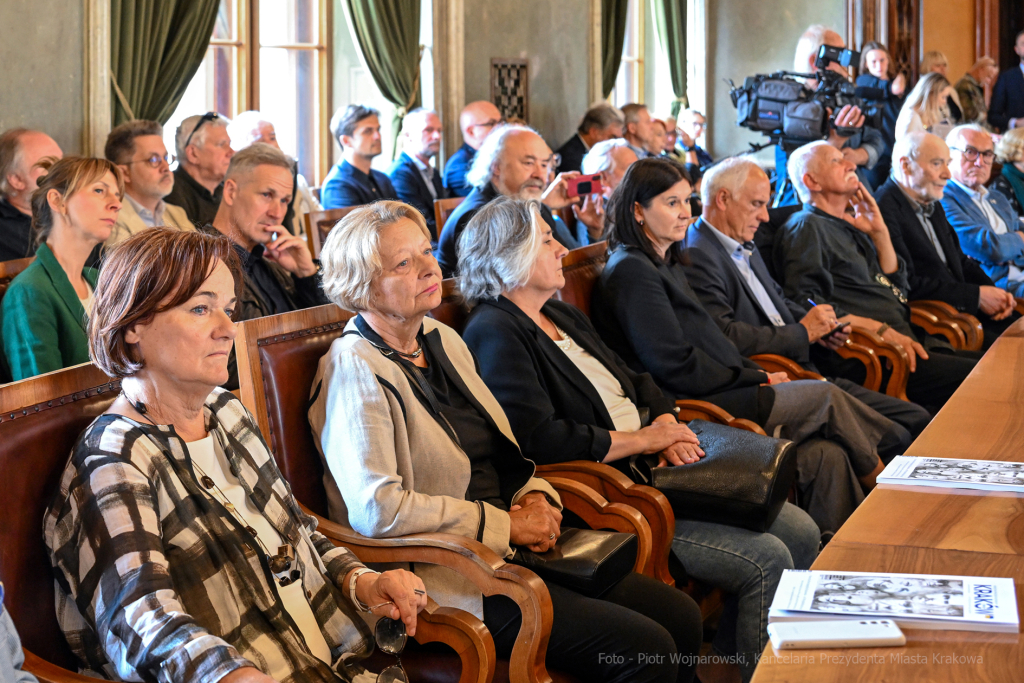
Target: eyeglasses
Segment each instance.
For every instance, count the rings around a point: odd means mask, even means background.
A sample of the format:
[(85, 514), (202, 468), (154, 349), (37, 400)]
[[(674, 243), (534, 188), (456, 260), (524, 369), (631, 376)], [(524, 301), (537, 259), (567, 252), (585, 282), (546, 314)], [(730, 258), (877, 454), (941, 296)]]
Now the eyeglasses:
[(169, 165), (173, 163), (177, 158), (173, 155), (168, 153), (162, 156), (155, 154), (153, 154), (144, 159), (131, 161), (124, 165), (130, 165), (138, 163), (146, 163), (153, 168), (159, 168), (161, 162), (165, 162)]
[(377, 621), (375, 628), (375, 638), (377, 647), (384, 653), (396, 657), (396, 663), (384, 669), (377, 677), (376, 683), (408, 683), (408, 677), (399, 657), (408, 641), (404, 621), (383, 617)]
[(960, 149), (962, 148), (951, 147), (951, 149), (961, 152), (966, 159), (972, 162), (977, 161), (980, 156), (983, 159), (984, 163), (990, 164), (994, 161), (995, 153), (993, 150), (987, 150), (982, 152), (972, 146), (966, 146), (966, 148)]
[(188, 147), (191, 140), (201, 126), (208, 121), (212, 121), (218, 118), (218, 114), (212, 110), (202, 116), (187, 138), (182, 148), (183, 149)]
[(476, 124), (472, 124), (469, 128), (481, 127), (492, 128), (504, 122), (504, 119), (491, 119), (481, 123)]

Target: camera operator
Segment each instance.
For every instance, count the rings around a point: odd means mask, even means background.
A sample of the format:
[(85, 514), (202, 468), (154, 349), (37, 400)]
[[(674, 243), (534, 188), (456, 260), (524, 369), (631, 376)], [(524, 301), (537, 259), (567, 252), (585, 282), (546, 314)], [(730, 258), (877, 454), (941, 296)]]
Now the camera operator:
[[(831, 129), (827, 142), (842, 151), (845, 158), (856, 165), (858, 177), (870, 188), (866, 172), (874, 167), (885, 152), (885, 142), (881, 132), (865, 124), (864, 116), (859, 107), (847, 105), (835, 113), (835, 128)], [(797, 44), (793, 69), (798, 72), (816, 72), (815, 60), (821, 46), (826, 45), (841, 49), (845, 48), (845, 43), (839, 34), (821, 25), (812, 25), (804, 32)], [(798, 204), (799, 200), (791, 182), (788, 182), (787, 165), (791, 151), (781, 144), (776, 147), (776, 193), (781, 188), (784, 196), (775, 202), (775, 206), (786, 206)], [(826, 67), (849, 79), (848, 71), (833, 61)], [(860, 130), (851, 136), (840, 135), (839, 128), (855, 128)], [(806, 86), (812, 90), (818, 87), (817, 79), (806, 80)]]

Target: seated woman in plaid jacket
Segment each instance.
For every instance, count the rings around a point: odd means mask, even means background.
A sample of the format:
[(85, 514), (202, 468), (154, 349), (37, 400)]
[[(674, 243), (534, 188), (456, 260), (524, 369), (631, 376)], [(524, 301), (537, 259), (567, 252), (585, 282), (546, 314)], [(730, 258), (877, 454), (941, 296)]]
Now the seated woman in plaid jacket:
[(418, 612), (427, 604), (423, 584), (414, 574), (400, 569), (379, 574), (365, 568), (355, 556), (317, 532), (315, 521), (301, 511), (249, 413), (232, 394), (217, 387), (227, 379), (227, 363), (234, 336), (232, 317), (239, 277), (237, 257), (229, 240), (201, 233), (152, 229), (128, 239), (109, 255), (96, 288), (94, 314), (89, 321), (90, 356), (108, 375), (122, 379), (122, 391), (109, 409), (89, 426), (73, 450), (56, 497), (45, 518), (45, 536), (56, 578), (58, 620), (85, 673), (116, 680), (268, 683), (275, 681), (373, 681), (357, 662), (373, 649), (373, 639), (359, 611), (401, 619), (413, 634)]

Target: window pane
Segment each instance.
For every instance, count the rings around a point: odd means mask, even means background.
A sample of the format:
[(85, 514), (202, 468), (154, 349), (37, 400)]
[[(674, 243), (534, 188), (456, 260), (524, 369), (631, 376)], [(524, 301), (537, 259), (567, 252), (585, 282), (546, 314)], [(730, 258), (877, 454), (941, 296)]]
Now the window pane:
[(260, 110), (267, 119), (274, 123), (278, 143), (283, 151), (297, 159), (300, 173), (310, 182), (315, 182), (318, 121), (317, 71), (318, 55), (314, 50), (295, 50), (280, 48), (260, 48)]
[(261, 44), (318, 43), (318, 25), (317, 16), (318, 0), (260, 0), (259, 6), (260, 40)]
[(210, 46), (205, 57), (174, 112), (164, 127), (165, 144), (169, 150), (174, 150), (174, 133), (181, 121), (190, 116), (215, 111), (230, 118), (236, 113), (233, 109), (234, 91), (233, 75), (235, 71), (236, 48), (224, 46)]
[(213, 40), (234, 40), (236, 35), (235, 30), (236, 18), (234, 0), (221, 0), (212, 36)]

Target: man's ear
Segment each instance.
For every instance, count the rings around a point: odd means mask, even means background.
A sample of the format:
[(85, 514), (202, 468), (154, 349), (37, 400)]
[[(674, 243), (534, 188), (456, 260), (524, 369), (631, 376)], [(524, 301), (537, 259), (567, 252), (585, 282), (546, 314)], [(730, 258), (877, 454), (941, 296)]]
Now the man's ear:
[(230, 178), (225, 180), (222, 192), (222, 201), (229, 206), (233, 206), (233, 204), (238, 192), (238, 185), (236, 179)]
[(727, 210), (727, 205), (730, 194), (728, 189), (722, 188), (714, 195), (714, 205), (719, 209), (723, 211)]
[(130, 179), (129, 166), (124, 164), (117, 164), (117, 167), (120, 169), (123, 181), (126, 187), (130, 185)]
[(19, 175), (15, 173), (9, 173), (6, 178), (8, 185), (17, 192), (21, 192), (27, 189), (27, 183), (19, 177)]
[(804, 185), (812, 192), (820, 191), (822, 186), (817, 181), (809, 172), (805, 172), (802, 178)]

